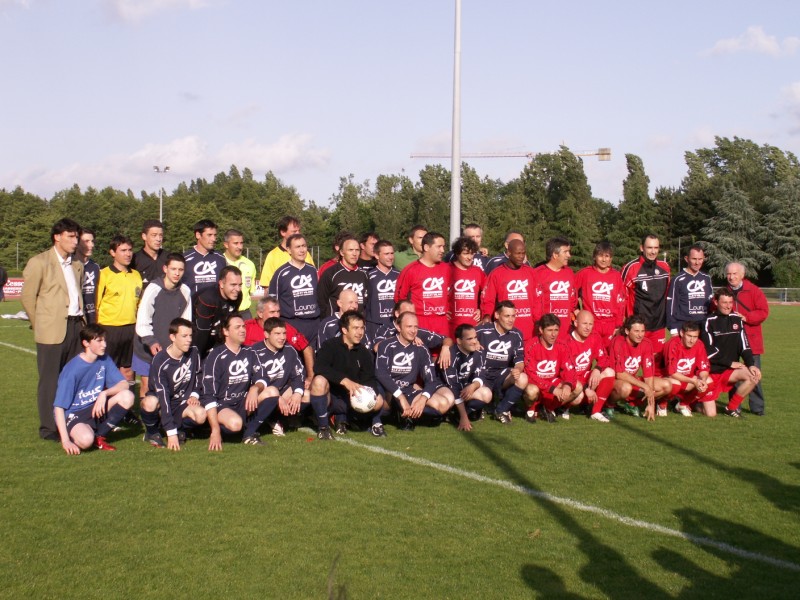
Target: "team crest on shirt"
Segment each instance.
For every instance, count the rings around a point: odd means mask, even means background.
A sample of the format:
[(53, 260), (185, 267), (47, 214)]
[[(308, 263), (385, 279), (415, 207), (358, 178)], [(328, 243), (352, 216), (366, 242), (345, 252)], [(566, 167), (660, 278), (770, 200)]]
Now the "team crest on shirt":
[(471, 357), (461, 365), (458, 374), (460, 378), (466, 378), (469, 374), (472, 368), (473, 364), (473, 358)]
[(735, 323), (733, 323), (732, 326), (732, 328), (734, 331), (739, 329), (739, 325)]
[(575, 365), (578, 370), (583, 371), (587, 370), (591, 363), (591, 348), (583, 352), (582, 352), (575, 357)]
[(436, 298), (440, 297), (443, 291), (444, 281), (444, 277), (429, 277), (422, 281), (422, 294), (423, 298)]
[(591, 287), (592, 293), (595, 299), (602, 301), (610, 301), (614, 286), (613, 284), (604, 282), (595, 282)]
[(552, 360), (543, 360), (538, 362), (536, 366), (537, 376), (546, 379), (554, 378), (556, 374), (556, 361)]
[(692, 373), (694, 366), (695, 362), (695, 358), (687, 358), (678, 360), (676, 366), (676, 370), (680, 373), (684, 375), (688, 375)]
[(243, 383), (249, 379), (249, 362), (247, 358), (238, 360), (232, 361), (229, 366), (229, 384)]
[(503, 361), (508, 359), (509, 352), (511, 345), (511, 341), (504, 342), (499, 340), (495, 340), (487, 345), (487, 359)]
[(639, 370), (641, 362), (641, 357), (628, 357), (625, 361), (625, 370), (629, 373), (634, 373)]
[(191, 366), (189, 362), (187, 362), (180, 365), (178, 369), (176, 369), (173, 375), (173, 381), (176, 385), (181, 383), (188, 382), (190, 377), (190, 372)]

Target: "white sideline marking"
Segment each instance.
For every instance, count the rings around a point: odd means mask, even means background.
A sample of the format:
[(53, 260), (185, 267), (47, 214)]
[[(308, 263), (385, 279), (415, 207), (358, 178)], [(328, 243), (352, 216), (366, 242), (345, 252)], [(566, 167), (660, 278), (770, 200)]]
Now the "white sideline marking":
[(479, 482), (497, 486), (512, 491), (600, 516), (626, 525), (685, 540), (699, 545), (711, 547), (745, 559), (754, 560), (791, 571), (800, 571), (798, 564), (742, 549), (732, 545), (709, 538), (690, 534), (656, 524), (624, 516), (615, 512), (567, 498), (555, 496), (548, 493), (512, 483), (508, 481), (488, 477), (472, 472), (398, 452), (344, 438), (337, 437), (336, 441), (346, 443), (376, 453), (394, 457), (414, 464), (431, 468)]
[(13, 349), (17, 350), (31, 354), (36, 355), (36, 351), (26, 348), (21, 347), (8, 343), (0, 341), (0, 346), (4, 346)]

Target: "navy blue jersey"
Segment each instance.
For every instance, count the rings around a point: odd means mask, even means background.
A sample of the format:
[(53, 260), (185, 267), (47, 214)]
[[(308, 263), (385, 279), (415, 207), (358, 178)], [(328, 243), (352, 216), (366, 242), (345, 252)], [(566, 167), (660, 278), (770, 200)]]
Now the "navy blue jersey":
[[(442, 346), (444, 340), (444, 336), (423, 328), (418, 328), (417, 336), (428, 350), (433, 350)], [(373, 340), (368, 343), (373, 347), (383, 341), (397, 336), (398, 332), (393, 321), (388, 324), (380, 327)]]
[(84, 272), (81, 289), (83, 297), (84, 307), (84, 313), (87, 324), (92, 324), (97, 322), (96, 311), (96, 289), (99, 279), (100, 266), (91, 259), (87, 259), (87, 261), (84, 265)]
[(483, 270), (487, 276), (495, 269), (500, 266), (508, 262), (508, 256), (504, 253), (485, 259), (484, 264)]
[(391, 324), (394, 304), (394, 295), (400, 272), (393, 267), (386, 274), (379, 268), (374, 268), (368, 272), (368, 298), (365, 310), (365, 315), (368, 322), (385, 325)]
[(700, 323), (707, 317), (713, 294), (712, 282), (709, 275), (701, 272), (693, 275), (683, 269), (670, 283), (667, 299), (667, 311), (666, 320), (667, 328), (671, 330), (679, 329), (684, 322), (693, 321)]
[(337, 263), (324, 271), (319, 282), (317, 296), (322, 318), (338, 312), (337, 300), (342, 290), (349, 289), (355, 292), (358, 298), (358, 310), (363, 313), (368, 296), (368, 274), (357, 267), (351, 270), (341, 263)]
[(478, 339), (483, 349), (486, 379), (492, 381), (502, 375), (503, 371), (524, 362), (524, 350), (523, 337), (520, 331), (514, 328), (504, 334), (500, 333), (494, 323), (487, 323), (476, 328)]
[(306, 263), (300, 268), (294, 266), (291, 262), (287, 262), (276, 270), (269, 284), (269, 294), (278, 300), (282, 318), (287, 319), (301, 318), (306, 319), (314, 319), (320, 315), (320, 308), (317, 300), (318, 282), (317, 270), (313, 266)]
[(301, 394), (304, 392), (304, 368), (297, 352), (293, 347), (287, 344), (281, 349), (276, 351), (271, 349), (262, 341), (252, 346), (256, 361), (255, 371), (259, 379), (267, 385), (276, 387), (282, 394), (288, 387)]
[(333, 315), (321, 320), (315, 344), (318, 351), (326, 341), (341, 336), (341, 329), (339, 325), (339, 315)]
[(398, 338), (383, 340), (379, 347), (376, 362), (376, 377), (381, 385), (390, 395), (397, 397), (419, 380), (423, 381), (424, 391), (430, 397), (440, 385), (434, 374), (434, 370), (430, 355), (427, 349), (414, 343), (406, 344)]
[(456, 404), (461, 402), (459, 395), (465, 387), (476, 381), (483, 384), (484, 370), (484, 357), (482, 351), (476, 351), (466, 354), (456, 345), (451, 353), (451, 363), (449, 367), (442, 371), (442, 377), (446, 384), (453, 392), (456, 397)]
[(244, 402), (247, 393), (252, 384), (260, 379), (255, 370), (257, 359), (251, 348), (242, 346), (238, 352), (233, 352), (227, 345), (223, 344), (212, 349), (203, 364), (203, 375), (201, 401), (206, 409), (237, 408)]
[(194, 346), (179, 359), (174, 359), (164, 348), (154, 356), (150, 369), (148, 383), (148, 395), (155, 396), (159, 401), (162, 426), (169, 435), (175, 435), (180, 424), (182, 413), (190, 397), (200, 398), (200, 387), (201, 363), (198, 349)]
[(190, 289), (193, 296), (207, 288), (216, 286), (218, 281), (220, 272), (227, 264), (223, 255), (218, 252), (213, 250), (204, 255), (193, 248), (184, 254), (185, 260), (185, 271), (182, 283), (186, 284)]

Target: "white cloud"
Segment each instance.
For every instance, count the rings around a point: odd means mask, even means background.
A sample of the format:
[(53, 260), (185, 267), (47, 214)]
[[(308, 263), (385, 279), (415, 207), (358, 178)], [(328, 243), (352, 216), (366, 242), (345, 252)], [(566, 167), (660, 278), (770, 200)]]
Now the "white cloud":
[[(130, 189), (137, 193), (142, 189), (152, 190), (161, 185), (170, 190), (178, 183), (201, 177), (209, 179), (219, 172), (227, 172), (233, 163), (241, 170), (248, 166), (256, 176), (269, 170), (281, 176), (297, 171), (325, 169), (330, 161), (330, 151), (313, 147), (311, 134), (288, 134), (271, 143), (260, 143), (251, 139), (240, 142), (228, 142), (214, 152), (206, 141), (195, 135), (188, 136), (163, 143), (151, 143), (129, 154), (112, 155), (94, 163), (74, 163), (54, 168), (38, 166), (0, 176), (0, 181), (10, 188), (20, 185), (27, 191), (48, 198), (58, 191), (79, 184), (83, 190), (89, 186), (101, 189), (108, 186), (123, 190)], [(167, 176), (155, 175), (153, 166), (171, 167)]]
[(186, 9), (193, 10), (205, 8), (211, 4), (212, 0), (104, 0), (114, 14), (123, 21), (135, 23), (154, 15), (168, 10), (181, 9)]
[(742, 52), (748, 52), (778, 57), (793, 55), (800, 47), (800, 38), (792, 36), (779, 40), (773, 35), (768, 35), (761, 26), (749, 26), (745, 32), (737, 37), (723, 39), (716, 42), (714, 46), (704, 53), (710, 55), (717, 55), (732, 54)]
[(800, 134), (800, 82), (795, 82), (782, 89), (784, 109), (789, 116), (794, 121), (789, 131), (792, 135), (796, 135)]
[(26, 9), (31, 7), (32, 0), (0, 0), (0, 12), (1, 12), (15, 8), (22, 8)]

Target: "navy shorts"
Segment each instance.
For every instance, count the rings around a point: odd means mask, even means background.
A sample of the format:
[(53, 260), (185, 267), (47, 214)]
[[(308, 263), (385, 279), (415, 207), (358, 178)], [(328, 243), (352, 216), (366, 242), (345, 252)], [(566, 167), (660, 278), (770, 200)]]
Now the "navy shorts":
[(90, 426), (95, 433), (102, 421), (96, 418), (91, 414), (95, 405), (91, 405), (71, 414), (67, 415), (66, 420), (67, 431), (71, 434), (72, 429), (79, 424), (83, 423)]

